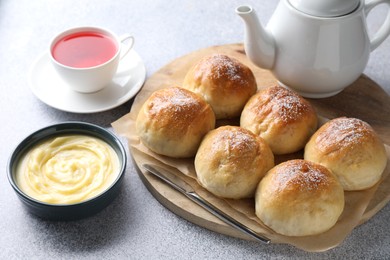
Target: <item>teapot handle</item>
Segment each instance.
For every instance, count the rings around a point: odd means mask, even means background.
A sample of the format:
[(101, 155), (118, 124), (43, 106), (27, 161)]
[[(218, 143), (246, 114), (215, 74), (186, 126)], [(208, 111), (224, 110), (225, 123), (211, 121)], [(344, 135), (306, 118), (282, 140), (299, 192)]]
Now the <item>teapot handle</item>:
[(377, 32), (375, 34), (370, 42), (370, 51), (372, 51), (375, 49), (389, 36), (390, 32), (390, 0), (373, 0), (365, 3), (365, 15), (367, 16), (370, 11), (375, 7), (380, 4), (385, 4), (388, 6), (388, 10), (386, 18), (384, 22)]

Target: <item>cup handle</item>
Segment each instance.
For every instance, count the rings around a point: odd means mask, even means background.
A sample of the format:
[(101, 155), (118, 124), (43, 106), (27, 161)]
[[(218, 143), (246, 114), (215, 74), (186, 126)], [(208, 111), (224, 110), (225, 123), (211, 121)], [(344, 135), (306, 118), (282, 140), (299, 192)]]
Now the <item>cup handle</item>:
[(120, 44), (121, 42), (122, 46), (120, 54), (120, 59), (123, 59), (129, 52), (132, 48), (134, 44), (134, 37), (128, 34), (125, 34), (119, 37)]
[(389, 36), (390, 32), (390, 0), (373, 0), (365, 3), (365, 15), (367, 16), (370, 11), (376, 6), (380, 4), (385, 4), (388, 6), (388, 10), (386, 18), (384, 22), (377, 32), (375, 33), (373, 37), (370, 41), (370, 51), (372, 51), (375, 49)]

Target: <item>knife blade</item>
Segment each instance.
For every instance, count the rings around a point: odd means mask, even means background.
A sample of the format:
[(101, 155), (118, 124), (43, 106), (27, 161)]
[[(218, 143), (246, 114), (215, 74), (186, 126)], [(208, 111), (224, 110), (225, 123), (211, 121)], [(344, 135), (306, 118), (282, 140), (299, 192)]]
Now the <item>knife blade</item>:
[(189, 199), (205, 209), (212, 214), (229, 225), (235, 228), (251, 237), (257, 241), (267, 244), (271, 243), (271, 240), (262, 235), (259, 234), (243, 224), (236, 220), (219, 209), (197, 194), (191, 186), (182, 180), (178, 178), (171, 173), (159, 166), (150, 164), (143, 164), (142, 167), (149, 172), (176, 190), (181, 193)]

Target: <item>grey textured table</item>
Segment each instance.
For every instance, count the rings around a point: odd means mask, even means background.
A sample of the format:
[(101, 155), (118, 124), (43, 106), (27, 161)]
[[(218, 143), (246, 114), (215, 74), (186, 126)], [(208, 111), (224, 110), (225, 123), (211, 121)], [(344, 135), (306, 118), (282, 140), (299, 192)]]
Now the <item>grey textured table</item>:
[[(201, 259), (222, 259), (299, 258), (390, 259), (390, 229), (388, 223), (390, 216), (390, 204), (383, 209), (368, 222), (356, 228), (339, 247), (323, 253), (308, 253), (287, 245), (266, 245), (224, 236), (197, 226), (177, 216), (158, 203), (141, 182), (131, 161), (129, 161), (123, 188), (118, 198), (102, 212), (90, 218), (71, 222), (50, 222), (34, 217), (25, 211), (8, 182), (6, 175), (6, 164), (12, 150), (23, 138), (33, 131), (50, 124), (71, 120), (79, 120), (94, 123), (111, 130), (110, 123), (124, 115), (130, 110), (132, 100), (110, 111), (93, 114), (79, 114), (63, 112), (49, 107), (36, 98), (29, 88), (28, 71), (35, 59), (47, 49), (49, 41), (57, 32), (72, 26), (93, 25), (106, 27), (119, 34), (129, 32), (136, 37), (135, 49), (146, 63), (147, 77), (172, 60), (194, 50), (214, 45), (243, 42), (243, 23), (234, 13), (235, 6), (248, 3), (256, 8), (262, 22), (266, 24), (278, 1), (264, 0), (205, 1), (119, 0), (114, 1), (108, 0), (93, 1), (59, 0), (54, 1), (2, 0), (0, 4), (0, 97), (1, 147), (0, 165), (3, 172), (0, 177), (0, 259), (158, 259), (176, 259), (180, 258)], [(365, 73), (385, 89), (390, 95), (390, 39), (388, 39), (372, 53)], [(368, 20), (370, 31), (375, 30), (384, 18), (386, 8), (382, 7), (373, 11)]]

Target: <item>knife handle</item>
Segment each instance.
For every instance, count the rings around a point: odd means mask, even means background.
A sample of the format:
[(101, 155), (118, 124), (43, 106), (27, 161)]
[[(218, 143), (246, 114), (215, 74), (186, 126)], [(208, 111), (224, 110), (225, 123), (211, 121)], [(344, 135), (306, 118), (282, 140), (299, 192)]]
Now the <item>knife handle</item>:
[(200, 206), (201, 206), (218, 218), (228, 224), (236, 228), (242, 232), (248, 235), (256, 240), (266, 244), (268, 244), (271, 242), (270, 239), (260, 235), (251, 229), (239, 222), (234, 219), (205, 200), (196, 193), (194, 192), (186, 192), (185, 195), (191, 200)]

